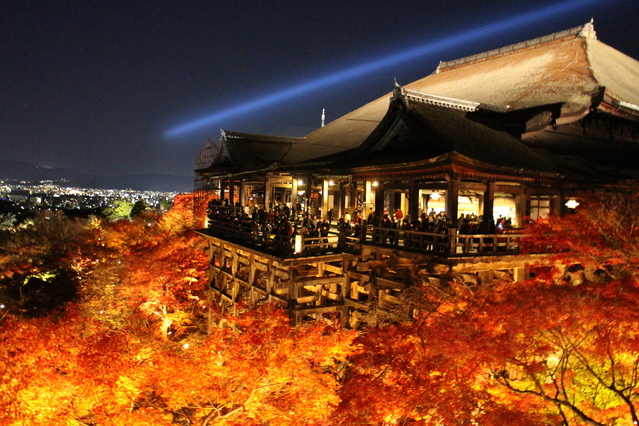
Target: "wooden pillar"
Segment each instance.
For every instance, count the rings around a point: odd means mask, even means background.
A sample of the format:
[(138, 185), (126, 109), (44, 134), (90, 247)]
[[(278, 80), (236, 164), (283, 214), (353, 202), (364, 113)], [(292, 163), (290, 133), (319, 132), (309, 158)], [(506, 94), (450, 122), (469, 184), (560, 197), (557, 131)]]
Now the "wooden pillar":
[(255, 256), (252, 252), (249, 255), (249, 273), (248, 282), (251, 287), (255, 286), (255, 281), (257, 270), (256, 271), (255, 260)]
[(448, 184), (447, 190), (446, 209), (446, 214), (451, 221), (453, 227), (457, 228), (458, 210), (458, 203), (459, 189), (460, 181), (457, 179), (452, 179)]
[(321, 216), (323, 220), (327, 220), (328, 216), (328, 212), (329, 208), (328, 204), (329, 198), (329, 181), (323, 178), (322, 199), (321, 197), (322, 202), (321, 209)]
[(304, 194), (305, 202), (305, 214), (307, 214), (311, 213), (310, 202), (311, 204), (312, 196), (312, 177), (311, 173), (306, 175), (305, 196)]
[(372, 185), (372, 181), (366, 180), (364, 184), (364, 206), (362, 214), (364, 220), (368, 219), (368, 216), (374, 209), (375, 198), (374, 189)]
[(222, 202), (225, 198), (226, 184), (227, 184), (225, 180), (224, 179), (220, 179), (220, 199)]
[(564, 204), (565, 202), (563, 196), (563, 192), (559, 195), (553, 195), (551, 199), (551, 214), (555, 216), (562, 216), (563, 214), (564, 208)]
[(417, 181), (413, 179), (410, 181), (409, 188), (409, 192), (408, 209), (407, 214), (410, 221), (416, 221), (419, 217), (419, 190), (417, 186)]
[(297, 211), (297, 200), (298, 186), (298, 182), (295, 176), (293, 174), (292, 178), (291, 189), (291, 210), (295, 209), (295, 214), (298, 215), (302, 212)]
[(237, 277), (237, 275), (239, 271), (239, 257), (238, 252), (236, 247), (233, 247), (231, 251), (231, 271), (234, 281)]
[(269, 209), (269, 205), (271, 201), (271, 195), (270, 180), (270, 176), (268, 173), (265, 177), (265, 186), (264, 199), (264, 203), (265, 209)]
[(524, 223), (524, 217), (529, 216), (530, 208), (530, 195), (527, 191), (523, 191), (525, 192), (516, 195), (516, 214), (513, 220), (513, 226), (519, 227), (523, 227)]
[(241, 207), (247, 206), (248, 205), (247, 201), (248, 199), (247, 192), (247, 188), (246, 181), (244, 180), (240, 180), (239, 189), (239, 202)]
[(353, 217), (353, 213), (357, 208), (357, 190), (358, 186), (357, 181), (355, 181), (351, 183), (350, 188), (351, 193), (350, 200), (350, 204), (349, 211)]
[(235, 200), (234, 202), (235, 192), (235, 181), (232, 179), (230, 179), (229, 182), (229, 204), (230, 206), (234, 206)]
[(375, 205), (374, 209), (377, 216), (383, 217), (384, 209), (384, 205), (385, 197), (383, 183), (378, 181), (378, 185), (375, 189)]
[(345, 209), (346, 211), (345, 204), (345, 185), (342, 181), (338, 184), (339, 190), (338, 199), (338, 212), (337, 219), (342, 218), (345, 216)]
[[(522, 213), (524, 217), (530, 217), (531, 213), (531, 206), (532, 188), (526, 188), (525, 191), (525, 197), (524, 201), (525, 203), (524, 210)], [(524, 226), (523, 220), (520, 224), (520, 226)]]
[(493, 211), (494, 209), (495, 187), (495, 181), (489, 181), (486, 185), (486, 189), (484, 193), (483, 212), (483, 218), (484, 228), (488, 231), (488, 226), (491, 220), (493, 220), (493, 226), (494, 224), (494, 215)]

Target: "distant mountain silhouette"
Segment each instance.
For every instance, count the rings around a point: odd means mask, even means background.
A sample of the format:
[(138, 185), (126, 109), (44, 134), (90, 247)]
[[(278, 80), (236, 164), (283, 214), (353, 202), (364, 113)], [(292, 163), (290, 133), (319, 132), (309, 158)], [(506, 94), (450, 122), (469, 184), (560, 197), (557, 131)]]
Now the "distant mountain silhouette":
[(190, 192), (193, 188), (193, 177), (162, 174), (134, 174), (102, 176), (85, 174), (69, 169), (47, 168), (36, 166), (26, 162), (12, 161), (0, 161), (0, 179), (11, 180), (28, 181), (33, 183), (45, 180), (50, 180), (61, 186), (108, 189), (126, 189), (171, 192)]

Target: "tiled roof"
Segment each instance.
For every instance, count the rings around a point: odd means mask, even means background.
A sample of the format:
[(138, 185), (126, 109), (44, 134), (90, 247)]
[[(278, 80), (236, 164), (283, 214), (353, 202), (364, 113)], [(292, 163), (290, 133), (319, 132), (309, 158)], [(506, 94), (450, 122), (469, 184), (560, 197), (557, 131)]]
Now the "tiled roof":
[[(589, 111), (595, 97), (599, 97), (601, 88), (605, 88), (605, 96), (622, 110), (624, 104), (637, 107), (636, 116), (639, 121), (639, 62), (608, 46), (594, 38), (594, 30), (583, 31), (587, 25), (511, 46), (507, 54), (504, 52), (484, 55), (481, 60), (467, 58), (454, 66), (440, 66), (440, 71), (404, 86), (405, 90), (488, 105), (507, 111), (512, 111), (550, 104), (562, 104), (562, 122), (579, 119)], [(301, 161), (357, 147), (372, 131), (384, 116), (392, 94), (389, 93), (313, 132), (289, 154), (287, 161), (298, 157)]]
[[(268, 167), (274, 164), (290, 166), (319, 159), (363, 161), (364, 156), (371, 165), (420, 158), (431, 158), (441, 153), (455, 152), (488, 164), (532, 170), (549, 171), (565, 170), (576, 173), (588, 170), (588, 164), (601, 154), (593, 154), (593, 158), (563, 155), (558, 149), (564, 142), (554, 140), (564, 138), (545, 130), (550, 125), (566, 125), (579, 120), (595, 109), (639, 123), (639, 62), (596, 40), (591, 23), (584, 26), (455, 61), (443, 63), (435, 73), (402, 87), (403, 102), (409, 107), (403, 111), (388, 110), (393, 94), (388, 94), (332, 122), (303, 138), (290, 138), (227, 132), (223, 138), (213, 168), (226, 165), (225, 170), (245, 171)], [(573, 150), (582, 139), (572, 135)], [(360, 153), (359, 159), (345, 156), (351, 151)], [(540, 131), (537, 135), (523, 142), (517, 137), (534, 135)], [(607, 162), (603, 161), (598, 170), (608, 170)], [(391, 125), (404, 126), (390, 131)], [(552, 143), (558, 144), (553, 152)], [(557, 158), (547, 158), (550, 153)]]

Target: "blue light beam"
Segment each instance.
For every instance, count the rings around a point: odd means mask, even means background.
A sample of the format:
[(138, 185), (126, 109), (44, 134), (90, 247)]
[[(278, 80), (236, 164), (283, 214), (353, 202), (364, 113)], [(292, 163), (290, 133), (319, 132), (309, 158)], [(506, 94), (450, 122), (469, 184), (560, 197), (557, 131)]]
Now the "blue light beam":
[(207, 126), (244, 114), (256, 111), (271, 105), (293, 98), (379, 70), (404, 63), (457, 46), (472, 40), (493, 36), (547, 18), (563, 14), (597, 3), (602, 0), (570, 0), (504, 20), (468, 30), (452, 36), (429, 42), (383, 58), (378, 59), (295, 85), (295, 86), (242, 103), (234, 105), (206, 116), (190, 121), (167, 130), (164, 134), (166, 138), (172, 138), (186, 134)]

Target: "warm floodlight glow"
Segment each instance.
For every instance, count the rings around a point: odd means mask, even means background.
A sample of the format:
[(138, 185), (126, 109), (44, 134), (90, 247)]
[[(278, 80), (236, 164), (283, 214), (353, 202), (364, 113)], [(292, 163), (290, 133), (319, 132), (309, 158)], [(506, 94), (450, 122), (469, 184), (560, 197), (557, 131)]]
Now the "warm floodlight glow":
[(441, 194), (438, 192), (433, 192), (435, 193), (431, 194), (430, 198), (434, 200), (439, 200), (441, 198)]
[(294, 247), (295, 253), (301, 253), (303, 248), (303, 236), (298, 234), (298, 235), (295, 236), (295, 249)]
[(461, 45), (467, 45), (474, 40), (480, 40), (534, 23), (538, 24), (541, 19), (569, 14), (576, 9), (584, 8), (602, 0), (569, 0), (503, 20), (465, 31), (460, 32), (448, 37), (444, 37), (405, 50), (395, 54), (360, 64), (269, 94), (214, 112), (209, 115), (178, 125), (167, 130), (164, 135), (168, 138), (176, 137), (210, 125), (219, 124), (225, 120), (259, 110), (271, 105), (340, 83), (357, 78), (370, 73), (431, 55)]
[(577, 200), (573, 199), (569, 199), (565, 204), (565, 206), (571, 209), (573, 209), (579, 206), (579, 202)]
[(372, 186), (375, 187), (379, 186), (378, 185), (378, 183), (379, 182), (376, 181), (372, 182)]
[(298, 185), (302, 185), (305, 183), (301, 180), (299, 180), (297, 181)]

